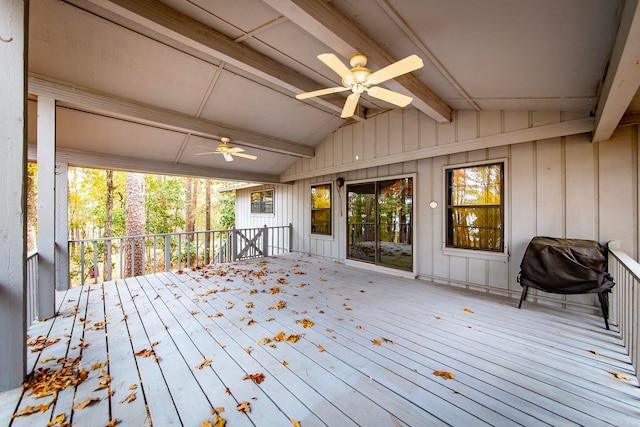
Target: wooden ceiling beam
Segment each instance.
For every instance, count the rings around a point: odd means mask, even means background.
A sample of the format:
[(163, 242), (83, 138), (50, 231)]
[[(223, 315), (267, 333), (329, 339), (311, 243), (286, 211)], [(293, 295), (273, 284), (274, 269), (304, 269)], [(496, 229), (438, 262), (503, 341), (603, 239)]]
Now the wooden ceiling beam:
[[(96, 14), (100, 13), (95, 6), (108, 12), (108, 19), (113, 20), (124, 28), (135, 27), (136, 32), (142, 30), (146, 36), (165, 42), (167, 39), (210, 56), (215, 62), (220, 60), (294, 94), (311, 91), (318, 89), (318, 83), (281, 63), (241, 43), (237, 43), (230, 37), (156, 0), (64, 0), (70, 3)], [(341, 113), (344, 103), (344, 97), (335, 96), (316, 100), (319, 104), (335, 113)], [(359, 120), (364, 119), (364, 112), (357, 114)]]
[[(133, 172), (215, 179), (233, 181), (246, 181), (258, 183), (279, 183), (279, 177), (274, 175), (246, 172), (229, 169), (213, 168), (209, 167), (154, 160), (135, 158), (95, 152), (64, 149), (56, 149), (56, 161), (69, 164), (71, 166), (111, 170), (119, 170)], [(37, 146), (29, 144), (28, 149), (28, 160), (35, 161), (37, 157)]]
[(593, 142), (605, 141), (610, 138), (623, 117), (634, 96), (640, 87), (640, 8), (638, 0), (630, 0), (625, 2), (620, 25), (596, 110), (596, 125), (592, 138)]
[(301, 157), (313, 157), (315, 151), (313, 147), (247, 130), (222, 124), (181, 113), (107, 95), (41, 76), (30, 74), (28, 80), (28, 91), (32, 94), (46, 96), (56, 99), (60, 105), (67, 106), (81, 110), (152, 126), (218, 140), (222, 137), (228, 137), (236, 144)]
[[(319, 40), (347, 59), (356, 53), (365, 53), (371, 63), (375, 64), (379, 67), (383, 67), (403, 58), (395, 58), (357, 26), (328, 3), (324, 1), (312, 0), (262, 0)], [(440, 123), (450, 122), (452, 118), (452, 110), (443, 100), (412, 74), (407, 74), (385, 83), (389, 88), (413, 97), (413, 105), (421, 111)]]

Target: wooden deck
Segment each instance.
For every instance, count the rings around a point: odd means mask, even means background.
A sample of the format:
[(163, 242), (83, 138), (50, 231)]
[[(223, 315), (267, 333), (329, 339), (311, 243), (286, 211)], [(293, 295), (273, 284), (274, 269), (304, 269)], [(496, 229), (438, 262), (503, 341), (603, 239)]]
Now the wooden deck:
[[(61, 414), (73, 426), (103, 426), (118, 419), (121, 426), (168, 425), (200, 426), (204, 420), (214, 421), (213, 407), (229, 426), (339, 426), (471, 426), (550, 425), (623, 426), (640, 425), (640, 389), (615, 328), (607, 332), (600, 317), (526, 303), (519, 311), (514, 300), (387, 276), (312, 257), (293, 254), (178, 274), (165, 273), (76, 288), (59, 294), (59, 316), (36, 324), (29, 330), (28, 369), (59, 371), (63, 365), (75, 376), (85, 368), (89, 376), (83, 382), (42, 398), (17, 389), (0, 394), (0, 425), (43, 426)], [(42, 411), (10, 419), (12, 414), (37, 405)], [(453, 380), (435, 375), (436, 371), (453, 373)], [(242, 402), (248, 402), (250, 413), (236, 410)], [(97, 398), (81, 408), (87, 398)]]

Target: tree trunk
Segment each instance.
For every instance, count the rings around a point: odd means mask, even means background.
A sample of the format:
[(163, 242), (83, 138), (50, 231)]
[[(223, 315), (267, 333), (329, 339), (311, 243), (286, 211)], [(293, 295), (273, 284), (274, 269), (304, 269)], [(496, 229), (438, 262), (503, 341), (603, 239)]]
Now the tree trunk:
[[(205, 212), (205, 228), (207, 231), (211, 230), (211, 180), (206, 180), (206, 189)], [(207, 264), (209, 263), (210, 252), (211, 234), (206, 232), (205, 237), (205, 256), (204, 263)]]
[[(130, 236), (141, 235), (145, 234), (145, 186), (144, 175), (139, 173), (127, 173), (126, 176), (125, 229), (125, 235)], [(132, 245), (130, 240), (125, 241), (125, 277), (131, 277), (133, 270), (133, 275), (136, 276), (144, 274), (144, 267), (143, 263), (144, 253), (144, 245), (143, 239), (135, 239), (134, 247), (132, 252)]]
[[(106, 190), (105, 211), (105, 215), (104, 230), (103, 237), (107, 238), (112, 236), (112, 224), (113, 202), (114, 187), (113, 178), (113, 171), (109, 170), (106, 173)], [(106, 281), (108, 280), (108, 273), (111, 269), (111, 265), (106, 265), (107, 261), (106, 252), (108, 249), (108, 245), (105, 244), (105, 264), (103, 267), (103, 280)]]
[[(195, 226), (197, 203), (197, 186), (198, 180), (194, 178), (186, 178), (186, 218), (185, 231), (189, 233), (195, 232)], [(188, 237), (189, 241), (193, 241), (193, 235), (191, 234)]]

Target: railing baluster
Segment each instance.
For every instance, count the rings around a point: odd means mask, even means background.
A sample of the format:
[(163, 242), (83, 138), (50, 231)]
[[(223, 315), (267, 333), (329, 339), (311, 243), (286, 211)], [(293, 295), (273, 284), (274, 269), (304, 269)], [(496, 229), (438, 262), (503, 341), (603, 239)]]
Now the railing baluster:
[(154, 275), (156, 273), (157, 261), (157, 235), (154, 235), (153, 238), (153, 268), (152, 270)]
[(178, 270), (181, 270), (181, 249), (182, 245), (181, 243), (182, 241), (181, 236), (182, 238), (181, 234), (178, 234), (178, 258), (177, 262), (178, 264), (177, 266)]
[(98, 248), (97, 241), (93, 241), (93, 261), (92, 272), (94, 279), (94, 283), (98, 283)]
[(124, 237), (120, 239), (119, 251), (120, 277), (121, 279), (124, 278), (124, 265), (123, 261), (124, 243)]
[(81, 261), (80, 270), (81, 282), (81, 286), (84, 286), (85, 282), (84, 272), (85, 272), (84, 250), (84, 241), (82, 241), (81, 244)]
[(171, 235), (167, 234), (166, 236), (165, 234), (165, 269), (164, 271), (168, 272), (170, 271), (171, 259)]
[(112, 280), (112, 273), (111, 258), (112, 242), (110, 239), (106, 241), (105, 264), (103, 268), (105, 268), (106, 276), (107, 280), (110, 281)]

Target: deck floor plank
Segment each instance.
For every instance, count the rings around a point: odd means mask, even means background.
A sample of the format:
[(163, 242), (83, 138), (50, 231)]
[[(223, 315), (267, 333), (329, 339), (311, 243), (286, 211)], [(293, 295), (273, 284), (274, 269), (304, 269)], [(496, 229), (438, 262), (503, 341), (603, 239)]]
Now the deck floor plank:
[[(202, 421), (214, 419), (210, 409), (223, 406), (228, 427), (288, 425), (297, 420), (304, 426), (389, 426), (466, 425), (529, 426), (545, 425), (636, 426), (640, 417), (640, 388), (615, 326), (607, 332), (598, 315), (527, 303), (518, 311), (513, 299), (362, 270), (314, 257), (293, 254), (230, 264), (176, 273), (162, 273), (70, 289), (57, 295), (60, 316), (36, 323), (29, 330), (31, 336), (61, 337), (60, 341), (28, 357), (29, 369), (58, 365), (58, 358), (82, 357), (82, 366), (89, 370), (89, 378), (76, 388), (63, 389), (47, 412), (11, 419), (16, 408), (46, 402), (15, 389), (0, 395), (0, 426), (45, 425), (54, 416), (64, 412), (74, 426), (104, 425), (111, 419), (120, 418), (120, 425), (174, 425), (199, 426)], [(280, 333), (305, 335), (297, 342), (264, 342)], [(91, 395), (106, 398), (83, 409), (71, 408)], [(110, 388), (93, 391), (100, 384), (102, 368), (111, 376)], [(240, 401), (250, 401), (251, 413), (244, 414), (234, 408)], [(451, 371), (456, 377), (450, 380), (434, 376), (434, 370)], [(258, 385), (244, 376), (263, 372), (266, 378)], [(134, 353), (152, 349), (159, 360)], [(132, 403), (120, 403), (132, 391), (138, 396)], [(629, 376), (629, 382), (613, 377), (611, 371)], [(314, 325), (305, 329), (302, 319), (312, 320)], [(279, 310), (272, 309), (280, 300), (287, 304)], [(90, 369), (95, 362), (106, 366)]]
[[(105, 307), (110, 307), (105, 316), (106, 323), (108, 354), (108, 364), (106, 368), (111, 378), (110, 389), (113, 394), (110, 399), (111, 418), (120, 420), (122, 425), (141, 426), (149, 425), (149, 420), (139, 374), (138, 367), (129, 336), (127, 322), (116, 283), (112, 281), (104, 284)], [(135, 392), (136, 399), (131, 401), (126, 400)]]

